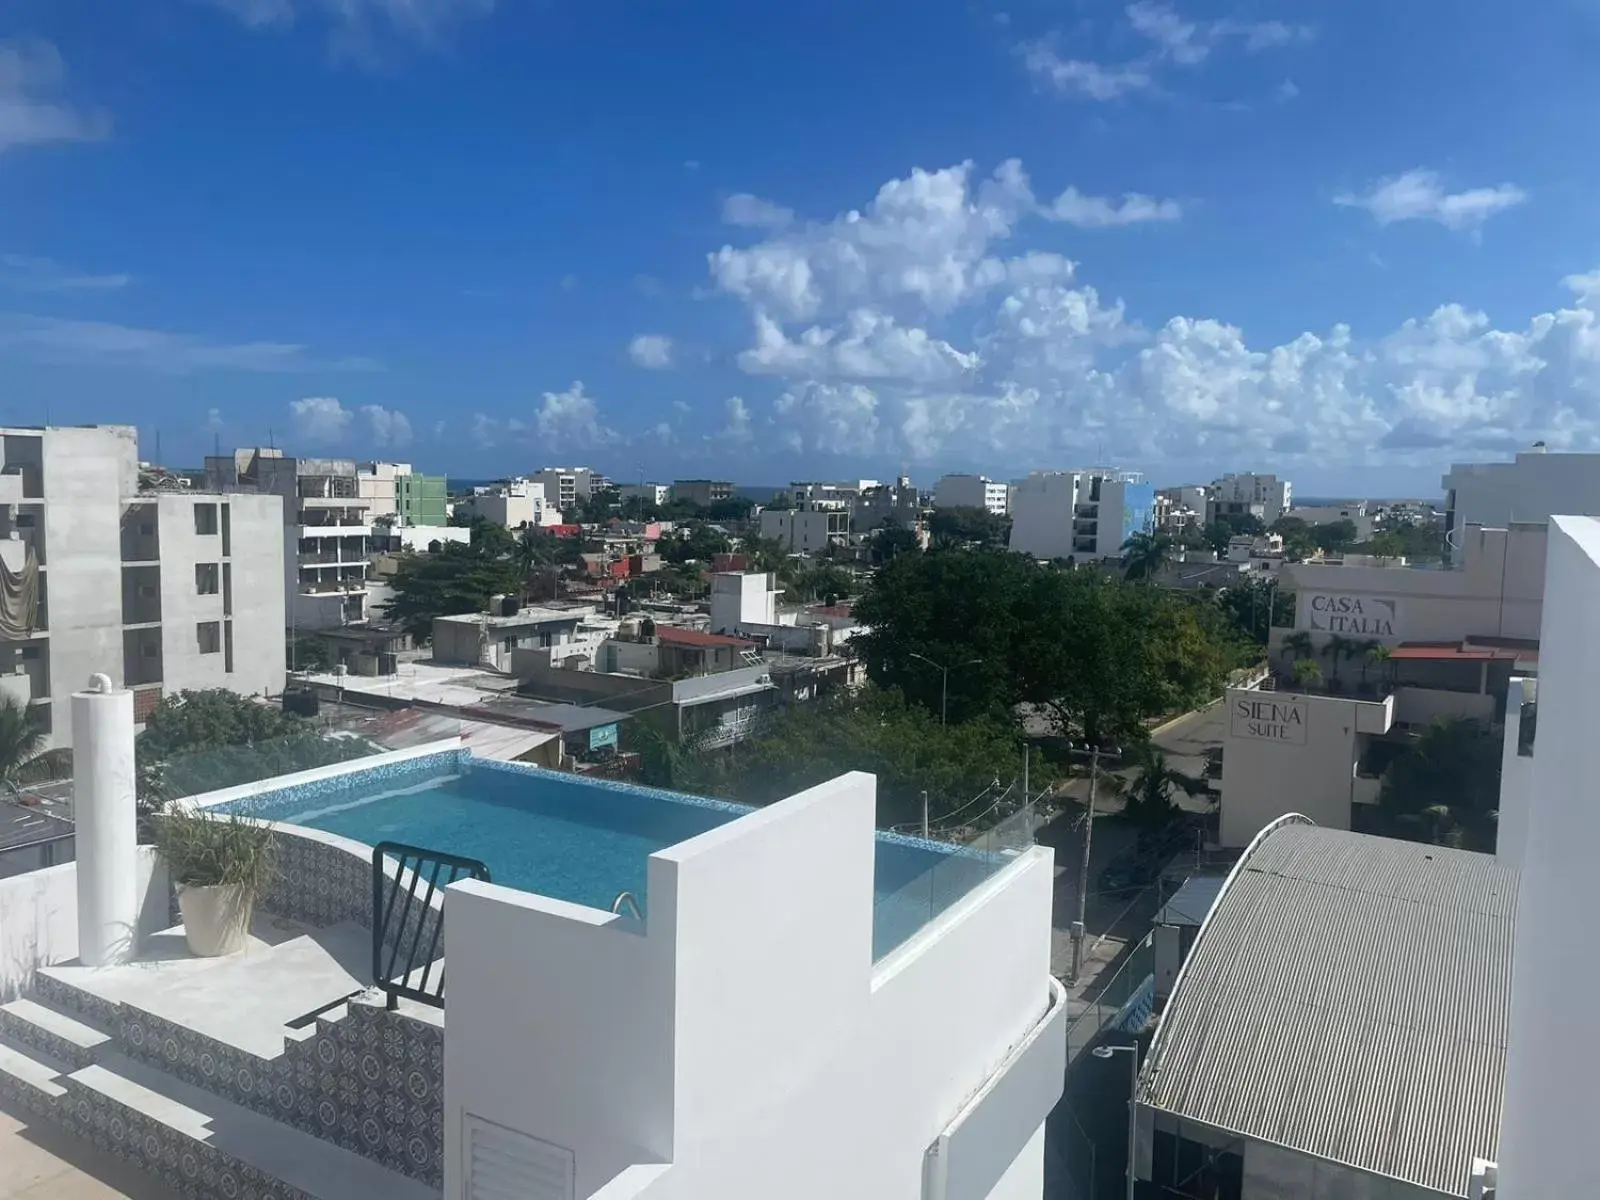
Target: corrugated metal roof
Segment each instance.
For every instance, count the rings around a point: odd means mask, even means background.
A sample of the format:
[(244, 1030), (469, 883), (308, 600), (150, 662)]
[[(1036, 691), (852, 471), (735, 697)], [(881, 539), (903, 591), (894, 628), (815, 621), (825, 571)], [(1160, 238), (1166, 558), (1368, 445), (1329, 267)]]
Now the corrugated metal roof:
[(1210, 911), (1226, 880), (1223, 875), (1195, 875), (1188, 878), (1156, 914), (1155, 924), (1200, 926)]
[(1241, 863), (1211, 912), (1165, 1012), (1142, 1077), (1142, 1102), (1157, 1110), (1453, 1195), (1465, 1196), (1473, 1156), (1495, 1159), (1503, 1091), (1517, 875), (1486, 855), (1292, 823), (1268, 832)]

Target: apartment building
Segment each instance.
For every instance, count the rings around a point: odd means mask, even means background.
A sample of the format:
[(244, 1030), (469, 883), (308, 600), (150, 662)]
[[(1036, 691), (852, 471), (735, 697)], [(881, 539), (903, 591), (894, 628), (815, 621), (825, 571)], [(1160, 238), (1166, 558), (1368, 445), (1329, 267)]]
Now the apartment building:
[(457, 502), (457, 512), (470, 517), (476, 517), (514, 529), (560, 524), (562, 520), (562, 510), (548, 501), (543, 486), (531, 480), (518, 479), (492, 488), (476, 490), (474, 494)]
[(817, 509), (763, 510), (759, 515), (760, 535), (763, 539), (778, 541), (788, 553), (815, 553), (826, 549), (831, 545), (842, 544), (848, 540), (851, 526), (851, 510), (830, 508)]
[(411, 526), (444, 526), (447, 522), (447, 480), (445, 476), (429, 476), (415, 472), (409, 463), (367, 462), (358, 465), (358, 495), (369, 502), (369, 514), (373, 519), (389, 518), (396, 524)]
[(982, 508), (996, 515), (1004, 515), (1009, 512), (1011, 488), (1007, 483), (990, 479), (985, 476), (968, 474), (949, 474), (940, 478), (935, 488), (934, 506), (938, 508)]
[(1292, 506), (1292, 484), (1287, 480), (1280, 480), (1275, 474), (1228, 474), (1213, 482), (1207, 493), (1207, 522), (1213, 522), (1225, 516), (1253, 515), (1269, 526), (1285, 515)]
[(714, 503), (731, 499), (734, 493), (734, 483), (727, 481), (700, 479), (676, 480), (671, 487), (671, 499), (677, 502), (687, 503), (700, 507), (707, 507)]
[(901, 476), (892, 484), (876, 485), (863, 489), (855, 498), (850, 508), (852, 526), (858, 531), (869, 532), (882, 527), (887, 521), (918, 534), (923, 531), (923, 509), (919, 492), (907, 476)]
[(608, 478), (591, 468), (583, 467), (556, 467), (544, 467), (529, 478), (530, 482), (543, 487), (547, 504), (564, 513), (581, 501), (587, 500), (595, 493), (607, 490), (613, 485)]
[(243, 693), (281, 692), (284, 678), (284, 619), (281, 503), (276, 496), (223, 495), (186, 489), (157, 491), (141, 486), (136, 431), (129, 427), (0, 429), (0, 692), (28, 705), (55, 747), (73, 744), (68, 695), (98, 672), (134, 691), (136, 716), (142, 719), (166, 693), (184, 689), (225, 688)]
[(295, 458), (273, 448), (238, 449), (232, 456), (207, 456), (206, 465), (207, 488), (231, 494), (250, 493), (280, 497), (285, 610), (289, 626), (297, 630), (327, 629), (366, 622), (370, 614), (369, 565), (372, 552), (371, 501), (361, 496), (361, 477), (354, 460)]
[(1154, 529), (1155, 490), (1136, 472), (1090, 470), (1086, 471), (1036, 471), (1016, 486), (1011, 498), (1013, 523), (1009, 544), (1011, 549), (1040, 559), (1071, 558), (1077, 562), (1118, 556), (1127, 537)]

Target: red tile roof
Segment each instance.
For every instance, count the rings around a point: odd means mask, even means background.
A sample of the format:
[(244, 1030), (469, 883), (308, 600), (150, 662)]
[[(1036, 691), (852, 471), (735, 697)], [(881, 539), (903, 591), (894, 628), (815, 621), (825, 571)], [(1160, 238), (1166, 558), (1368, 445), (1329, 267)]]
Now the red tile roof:
[(1476, 661), (1514, 660), (1524, 656), (1525, 652), (1505, 648), (1452, 643), (1404, 642), (1391, 649), (1389, 656), (1391, 660)]
[(680, 626), (664, 625), (656, 625), (655, 634), (661, 644), (703, 647), (727, 646), (742, 649), (755, 647), (756, 643), (745, 639), (705, 632)]

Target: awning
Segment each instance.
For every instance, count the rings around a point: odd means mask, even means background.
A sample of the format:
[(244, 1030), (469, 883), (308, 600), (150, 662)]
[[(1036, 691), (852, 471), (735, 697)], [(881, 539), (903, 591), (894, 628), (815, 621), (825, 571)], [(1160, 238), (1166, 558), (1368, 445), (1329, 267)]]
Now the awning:
[(1526, 658), (1529, 652), (1506, 648), (1474, 645), (1463, 643), (1403, 642), (1389, 650), (1390, 661), (1513, 661)]

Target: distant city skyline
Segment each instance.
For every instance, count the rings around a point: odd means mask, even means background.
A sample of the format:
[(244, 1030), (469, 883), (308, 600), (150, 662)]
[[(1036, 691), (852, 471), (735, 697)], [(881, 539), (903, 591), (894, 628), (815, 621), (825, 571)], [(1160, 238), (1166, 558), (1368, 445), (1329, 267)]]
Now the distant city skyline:
[(280, 444), (307, 454), (422, 457), (432, 470), (483, 476), (587, 457), (626, 477), (721, 473), (757, 478), (972, 470), (1002, 476), (1095, 463), (1141, 469), (1155, 482), (1190, 482), (1228, 471), (1277, 471), (1315, 494), (1435, 494), (1450, 462), (1502, 458), (1540, 437), (1554, 450), (1600, 448), (1600, 247), (1591, 230), (1600, 159), (1576, 154), (1561, 115), (1593, 110), (1600, 78), (1574, 50), (1600, 36), (1600, 13), (1580, 6), (1527, 6), (1511, 23), (1489, 5), (1133, 0), (1074, 11), (901, 0), (790, 11), (710, 0), (685, 12), (460, 0), (148, 0), (13, 0), (0, 27), (0, 421), (137, 423), (172, 462), (195, 461), (212, 445)]

